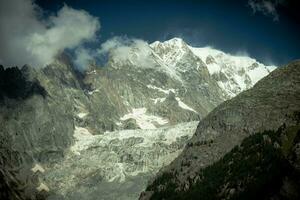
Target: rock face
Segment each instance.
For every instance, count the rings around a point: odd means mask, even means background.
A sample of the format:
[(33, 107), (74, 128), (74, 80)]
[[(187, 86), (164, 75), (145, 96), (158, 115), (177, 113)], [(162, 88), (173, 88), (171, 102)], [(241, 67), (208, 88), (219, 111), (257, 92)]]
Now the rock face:
[[(189, 187), (184, 190), (177, 190), (174, 188), (168, 188), (165, 190), (156, 191), (151, 197), (151, 199), (196, 199), (200, 197), (205, 200), (212, 199), (244, 199), (248, 200), (255, 199), (300, 199), (300, 179), (299, 181), (300, 171), (297, 163), (299, 160), (299, 153), (297, 149), (299, 145), (300, 133), (300, 126), (288, 126), (284, 124), (276, 131), (266, 131), (254, 134), (245, 138), (240, 145), (234, 148), (221, 159), (208, 167), (200, 169), (197, 176), (193, 179), (189, 179)], [(164, 174), (164, 176), (156, 180), (150, 187), (154, 186), (163, 182), (175, 186), (172, 182), (172, 174)], [(300, 122), (300, 113), (295, 113), (294, 117), (296, 121)]]
[[(10, 185), (19, 185), (17, 189), (18, 193), (12, 194), (15, 199), (22, 199), (31, 198), (39, 192), (36, 189), (40, 183), (31, 170), (35, 163), (45, 162), (62, 157), (64, 150), (72, 144), (73, 140), (74, 125), (73, 112), (73, 106), (72, 104), (73, 98), (68, 91), (79, 87), (78, 81), (70, 75), (72, 72), (62, 74), (60, 78), (66, 80), (69, 78), (73, 80), (75, 84), (62, 86), (60, 82), (51, 83), (52, 77), (46, 75), (46, 71), (51, 67), (45, 69), (45, 71), (37, 71), (25, 65), (21, 70), (15, 68), (10, 80), (15, 84), (10, 85), (9, 96), (5, 90), (8, 87), (3, 86), (2, 95), (0, 110), (1, 147), (0, 156), (0, 164), (4, 180)], [(11, 73), (12, 69), (6, 69), (3, 75), (7, 78), (6, 74)], [(8, 198), (4, 196), (3, 199)]]
[[(122, 57), (118, 56), (118, 51), (111, 50), (108, 62), (104, 68), (91, 68), (86, 74), (84, 82), (88, 86), (86, 93), (92, 106), (87, 106), (84, 100), (78, 99), (79, 102), (86, 106), (82, 109), (88, 114), (82, 118), (85, 124), (98, 131), (122, 129), (122, 127), (126, 127), (126, 120), (131, 118), (135, 120), (138, 127), (142, 128), (153, 128), (201, 119), (205, 116), (214, 108), (222, 102), (234, 96), (240, 92), (251, 87), (260, 79), (265, 76), (275, 68), (271, 66), (265, 66), (248, 57), (239, 57), (226, 54), (220, 51), (209, 48), (194, 48), (185, 43), (182, 39), (176, 38), (167, 41), (141, 45), (133, 44), (127, 48), (129, 53), (126, 57)], [(216, 62), (213, 66), (205, 63), (206, 57), (213, 57)], [(212, 68), (219, 65), (218, 71)], [(205, 56), (202, 52), (210, 51)], [(145, 122), (141, 118), (147, 119)]]
[(296, 61), (274, 71), (269, 75), (261, 80), (251, 89), (243, 92), (234, 98), (223, 103), (216, 108), (210, 113), (200, 122), (194, 135), (190, 140), (184, 150), (170, 165), (163, 169), (157, 179), (160, 180), (166, 174), (171, 174), (167, 181), (162, 180), (159, 184), (149, 186), (149, 191), (144, 193), (140, 199), (150, 199), (153, 191), (158, 193), (174, 189), (183, 190), (188, 190), (191, 186), (190, 180), (194, 180), (199, 174), (200, 169), (212, 164), (221, 158), (235, 146), (241, 143), (242, 140), (249, 135), (267, 130), (276, 130), (284, 124), (287, 126), (293, 126), (300, 122), (294, 116), (300, 109), (300, 62)]
[[(81, 128), (92, 135), (106, 135), (106, 132), (112, 132), (127, 129), (139, 129), (143, 134), (143, 129), (152, 130), (154, 135), (157, 128), (166, 128), (181, 123), (201, 120), (216, 106), (240, 92), (253, 86), (256, 81), (269, 73), (274, 67), (265, 66), (250, 58), (241, 58), (222, 53), (221, 55), (212, 53), (205, 55), (199, 52), (202, 48), (195, 48), (188, 45), (178, 37), (168, 41), (142, 45), (134, 45), (128, 46), (129, 54), (125, 57), (120, 58), (116, 52), (110, 52), (109, 59), (105, 66), (90, 66), (88, 70), (83, 73), (76, 71), (67, 56), (62, 55), (53, 63), (42, 69), (34, 69), (29, 66), (25, 66), (21, 69), (0, 67), (0, 161), (2, 185), (0, 189), (16, 185), (22, 185), (5, 195), (14, 195), (17, 199), (28, 198), (51, 193), (52, 189), (49, 185), (56, 183), (50, 172), (48, 177), (49, 183), (44, 183), (40, 175), (49, 172), (34, 171), (30, 170), (37, 164), (48, 170), (48, 166), (59, 166), (77, 161), (73, 155), (69, 160), (71, 146), (75, 144), (77, 127)], [(164, 145), (159, 148), (171, 155), (167, 159), (169, 163), (177, 154), (183, 147), (183, 142), (177, 142), (173, 144)], [(121, 139), (115, 141), (120, 151), (124, 149), (127, 144), (135, 146), (142, 139), (138, 137), (125, 142)], [(157, 160), (161, 157), (154, 157), (153, 162), (158, 162), (158, 165), (151, 164), (147, 176), (156, 172), (163, 164)], [(137, 176), (129, 179), (134, 183), (147, 180)], [(128, 168), (140, 170), (140, 161), (135, 160), (135, 165)], [(100, 152), (87, 150), (83, 154), (93, 155)], [(125, 156), (112, 159), (123, 160), (132, 159)], [(110, 155), (104, 165), (110, 167)], [(250, 75), (257, 71), (264, 71), (254, 76)], [(103, 168), (99, 169), (99, 174), (106, 172)], [(64, 190), (70, 189), (74, 186), (65, 186)], [(104, 140), (114, 147), (110, 140)], [(219, 65), (218, 70), (214, 70), (215, 65)], [(109, 151), (99, 148), (104, 152)], [(104, 177), (105, 181), (111, 180)], [(134, 195), (139, 191), (134, 190)], [(191, 132), (187, 131), (186, 136)], [(124, 155), (120, 152), (116, 154)]]
[[(210, 47), (205, 47), (201, 48), (189, 46), (181, 38), (176, 38), (163, 42), (155, 42), (150, 45), (166, 64), (171, 66), (181, 73), (186, 72), (196, 67), (196, 69), (201, 71), (202, 66), (206, 66), (209, 74), (221, 89), (224, 95), (228, 98), (232, 98), (242, 91), (250, 88), (259, 80), (276, 68), (273, 66), (266, 66), (247, 56), (234, 56), (212, 48)], [(187, 65), (182, 64), (184, 63), (188, 63)]]

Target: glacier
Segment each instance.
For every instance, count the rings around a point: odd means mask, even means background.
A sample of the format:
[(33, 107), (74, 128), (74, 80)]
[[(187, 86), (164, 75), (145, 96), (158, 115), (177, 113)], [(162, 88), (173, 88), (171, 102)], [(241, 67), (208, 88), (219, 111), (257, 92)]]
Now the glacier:
[[(182, 150), (188, 140), (192, 136), (196, 129), (198, 121), (193, 121), (176, 125), (154, 129), (140, 130), (124, 130), (111, 132), (107, 132), (102, 135), (92, 135), (87, 128), (77, 127), (74, 132), (75, 142), (61, 162), (57, 162), (51, 165), (43, 166), (37, 165), (44, 170), (41, 176), (43, 181), (42, 184), (55, 193), (51, 198), (74, 199), (92, 199), (101, 196), (101, 199), (137, 199), (141, 191), (144, 190), (147, 183), (161, 168), (167, 165), (177, 157)], [(111, 193), (106, 193), (103, 188)]]

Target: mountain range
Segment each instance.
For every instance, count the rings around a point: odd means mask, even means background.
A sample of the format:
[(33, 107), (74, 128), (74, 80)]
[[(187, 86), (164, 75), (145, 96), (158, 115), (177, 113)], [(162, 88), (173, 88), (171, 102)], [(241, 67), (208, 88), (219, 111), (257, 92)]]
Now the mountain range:
[[(267, 66), (249, 57), (231, 55), (209, 47), (197, 48), (189, 45), (179, 38), (174, 38), (168, 41), (149, 44), (134, 43), (125, 47), (126, 53), (121, 54), (120, 48), (109, 50), (108, 60), (102, 67), (92, 63), (83, 73), (77, 70), (67, 55), (60, 55), (55, 62), (43, 68), (33, 68), (27, 65), (20, 68), (8, 68), (0, 67), (0, 111), (1, 149), (0, 153), (1, 177), (4, 181), (0, 187), (8, 189), (6, 194), (21, 199), (36, 197), (54, 199), (94, 199), (100, 195), (104, 199), (137, 199), (149, 181), (153, 179), (158, 171), (160, 175), (170, 171), (175, 174), (174, 179), (178, 188), (190, 188), (188, 179), (197, 177), (197, 172), (202, 168), (217, 161), (245, 138), (255, 132), (279, 128), (283, 123), (290, 124), (295, 122), (288, 117), (299, 108), (299, 86), (297, 62), (276, 70), (276, 66)], [(144, 198), (157, 191), (158, 185), (150, 185), (142, 196)]]
[[(252, 88), (221, 104), (212, 111), (198, 124), (196, 132), (186, 145), (183, 151), (173, 162), (160, 172), (158, 176), (148, 187), (146, 192), (142, 194), (141, 199), (188, 199), (197, 195), (205, 199), (234, 199), (238, 198), (247, 199), (259, 198), (264, 199), (295, 199), (299, 197), (298, 189), (299, 179), (295, 177), (299, 177), (299, 139), (300, 129), (299, 125), (300, 95), (300, 81), (299, 60), (277, 69), (261, 80)], [(276, 170), (287, 170), (288, 168), (280, 169), (282, 162), (289, 163), (294, 174), (288, 174), (288, 171), (283, 171), (278, 174)], [(239, 170), (239, 166), (246, 169), (239, 171), (235, 183), (231, 185), (232, 169)], [(213, 188), (214, 194), (209, 193), (210, 189), (208, 185), (217, 183), (219, 178), (221, 183)], [(275, 187), (275, 183), (279, 185), (269, 194), (261, 189)], [(216, 174), (206, 178), (205, 173), (210, 173), (214, 170)], [(235, 158), (236, 153), (244, 154), (244, 156)], [(224, 165), (229, 166), (226, 170), (222, 171)], [(270, 144), (270, 146), (264, 146), (264, 141)], [(251, 171), (252, 166), (259, 172)], [(265, 173), (269, 173), (269, 177), (263, 177)], [(278, 164), (278, 168), (272, 169)], [(275, 164), (277, 158), (279, 163)], [(295, 181), (290, 178), (294, 176)], [(255, 146), (259, 147), (255, 151)]]

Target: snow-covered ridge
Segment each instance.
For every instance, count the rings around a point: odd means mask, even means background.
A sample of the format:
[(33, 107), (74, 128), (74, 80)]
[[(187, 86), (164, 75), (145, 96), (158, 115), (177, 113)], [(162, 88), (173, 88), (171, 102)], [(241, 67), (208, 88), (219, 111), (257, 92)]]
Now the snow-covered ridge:
[(174, 67), (177, 63), (183, 56), (186, 52), (187, 45), (186, 45), (182, 39), (178, 38), (173, 38), (173, 39), (166, 41), (162, 43), (157, 41), (151, 44), (150, 45), (150, 46), (154, 51), (157, 55), (158, 54), (165, 64)]
[[(202, 61), (206, 63), (209, 66), (215, 66), (212, 64), (216, 64), (219, 66), (215, 69), (212, 67), (208, 67), (208, 69), (211, 74), (219, 72), (222, 68), (227, 67), (233, 67), (237, 70), (246, 69), (250, 71), (258, 67), (271, 71), (275, 69), (277, 67), (272, 65), (270, 66), (265, 65), (259, 62), (255, 59), (244, 55), (243, 56), (239, 55), (232, 55), (213, 48), (211, 47), (206, 47), (198, 48), (190, 46), (189, 47), (195, 55), (202, 59)], [(252, 66), (253, 64), (257, 64), (259, 66)]]
[(254, 59), (247, 56), (233, 55), (224, 52), (210, 47), (194, 47), (186, 43), (180, 38), (174, 38), (163, 42), (157, 41), (150, 44), (146, 42), (138, 40), (133, 42), (128, 46), (122, 46), (118, 47), (112, 51), (112, 60), (111, 65), (116, 68), (124, 66), (130, 66), (144, 68), (152, 68), (155, 70), (161, 71), (185, 85), (184, 77), (188, 71), (197, 73), (197, 70), (202, 67), (207, 68), (209, 74), (215, 78), (217, 83), (224, 93), (229, 99), (242, 91), (250, 88), (259, 80), (275, 69), (275, 66), (268, 66), (261, 63)]
[(196, 55), (200, 58), (206, 63), (209, 73), (218, 77), (217, 81), (219, 86), (231, 97), (235, 96), (242, 91), (250, 88), (259, 80), (267, 75), (277, 67), (275, 66), (267, 66), (261, 63), (254, 59), (247, 56), (241, 56), (228, 54), (210, 47), (197, 48), (193, 47), (189, 47), (195, 55)]
[[(211, 76), (214, 76), (220, 88), (230, 97), (235, 96), (242, 91), (250, 88), (259, 80), (267, 75), (277, 67), (275, 66), (268, 66), (261, 63), (254, 59), (247, 56), (233, 55), (218, 50), (211, 47), (194, 47), (187, 44), (180, 38), (174, 38), (167, 41), (161, 42), (157, 41), (150, 44), (151, 48), (156, 52), (167, 65), (175, 66), (178, 63), (190, 62), (189, 60), (185, 60), (184, 54), (193, 54), (190, 56), (195, 56), (202, 60), (209, 72)], [(199, 64), (197, 61), (197, 66), (194, 67), (198, 70)]]

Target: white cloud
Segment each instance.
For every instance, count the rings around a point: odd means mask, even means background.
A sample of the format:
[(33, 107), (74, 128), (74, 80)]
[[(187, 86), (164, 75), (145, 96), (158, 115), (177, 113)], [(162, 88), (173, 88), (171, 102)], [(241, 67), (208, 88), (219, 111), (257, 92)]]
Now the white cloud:
[(74, 61), (73, 61), (75, 65), (78, 69), (82, 71), (83, 70), (87, 68), (90, 64), (94, 62), (96, 56), (94, 51), (93, 50), (81, 47), (80, 47), (75, 50), (75, 56)]
[(274, 21), (278, 21), (279, 20), (279, 16), (276, 7), (284, 1), (282, 0), (248, 0), (248, 4), (251, 8), (253, 11), (253, 13), (260, 12), (267, 16), (268, 16), (272, 17)]
[(102, 44), (100, 50), (99, 48), (98, 52), (100, 55), (107, 54), (112, 58), (114, 62), (131, 62), (131, 64), (140, 66), (141, 67), (151, 67), (156, 63), (153, 63), (153, 59), (151, 59), (152, 53), (152, 51), (148, 43), (142, 40), (138, 39), (131, 39), (124, 37), (113, 37)]
[(65, 5), (58, 11), (57, 15), (51, 16), (45, 20), (41, 20), (42, 10), (30, 0), (12, 0), (8, 1), (0, 0), (0, 28), (1, 34), (0, 41), (1, 45), (0, 56), (1, 64), (8, 66), (16, 65), (20, 67), (25, 64), (29, 64), (38, 67), (42, 67), (52, 62), (59, 53), (66, 49), (72, 49), (79, 48), (76, 54), (82, 58), (77, 58), (78, 62), (83, 59), (87, 55), (79, 55), (80, 52), (84, 52), (82, 45), (84, 42), (91, 41), (96, 39), (96, 32), (99, 30), (100, 26), (98, 19), (90, 15), (85, 10), (76, 10)]

